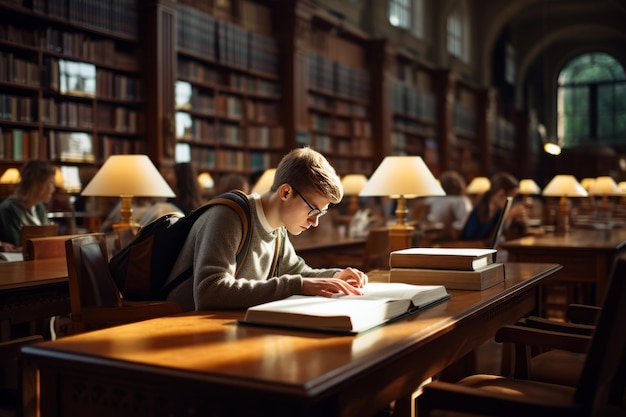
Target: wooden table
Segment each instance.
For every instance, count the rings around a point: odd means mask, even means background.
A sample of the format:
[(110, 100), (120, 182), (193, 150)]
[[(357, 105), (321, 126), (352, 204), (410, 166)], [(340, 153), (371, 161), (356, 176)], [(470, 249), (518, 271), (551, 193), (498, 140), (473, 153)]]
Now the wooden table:
[(325, 233), (320, 230), (310, 230), (297, 236), (290, 235), (289, 237), (298, 255), (304, 259), (308, 265), (314, 268), (324, 268), (333, 267), (329, 259), (342, 254), (364, 254), (367, 237), (352, 238), (343, 236), (336, 233)]
[(587, 283), (592, 284), (595, 289), (591, 302), (595, 301), (596, 305), (600, 304), (604, 295), (610, 270), (614, 257), (626, 249), (626, 228), (607, 230), (573, 229), (564, 234), (547, 233), (542, 235), (530, 236), (502, 243), (500, 247), (508, 251), (508, 262), (535, 262), (558, 263), (563, 265), (563, 269), (553, 276), (550, 280), (558, 280), (568, 282)]
[(52, 258), (37, 260), (0, 263), (0, 342), (11, 338), (11, 328), (13, 324), (24, 323), (59, 315), (69, 314), (70, 310), (67, 267), (65, 258)]
[(537, 308), (537, 288), (540, 281), (561, 268), (554, 264), (506, 264), (506, 282), (483, 291), (451, 291), (452, 299), (392, 323), (356, 336), (342, 336), (311, 332), (240, 325), (236, 322), (243, 317), (243, 311), (203, 312), (151, 320), (69, 337), (23, 348), (26, 365), (39, 369), (41, 416), (84, 415), (92, 417), (116, 415), (133, 416), (179, 415), (282, 416), (370, 416), (397, 398), (397, 415), (408, 415), (411, 393), (427, 378), (434, 375), (490, 338), (500, 326), (514, 321)]

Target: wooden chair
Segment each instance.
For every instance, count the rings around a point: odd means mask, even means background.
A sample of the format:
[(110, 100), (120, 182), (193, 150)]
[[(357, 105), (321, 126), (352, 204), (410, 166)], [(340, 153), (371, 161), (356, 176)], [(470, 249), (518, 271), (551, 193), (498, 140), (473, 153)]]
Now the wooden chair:
[(65, 259), (66, 255), (65, 242), (74, 237), (81, 236), (78, 234), (74, 235), (65, 235), (53, 236), (30, 238), (26, 241), (24, 249), (24, 260), (44, 259), (60, 257)]
[(23, 251), (24, 259), (27, 259), (26, 247), (26, 243), (28, 239), (36, 238), (41, 237), (54, 236), (58, 235), (58, 231), (59, 227), (55, 222), (54, 224), (42, 225), (23, 225), (20, 234), (20, 240), (19, 244)]
[(106, 237), (102, 232), (75, 237), (66, 241), (66, 253), (68, 269), (72, 327), (74, 333), (165, 316), (182, 312), (181, 308), (177, 303), (162, 301), (128, 301), (123, 298), (109, 272), (106, 242)]
[(463, 379), (457, 383), (434, 382), (424, 386), (422, 394), (417, 398), (417, 407), (420, 417), (432, 415), (432, 410), (446, 410), (456, 412), (498, 416), (517, 416), (542, 415), (575, 417), (576, 416), (598, 416), (611, 409), (607, 401), (611, 392), (615, 387), (615, 378), (618, 373), (618, 364), (623, 360), (626, 344), (626, 282), (623, 278), (626, 274), (626, 256), (618, 257), (612, 271), (609, 287), (592, 336), (579, 336), (570, 339), (578, 339), (578, 350), (586, 353), (584, 363), (580, 377), (575, 387), (492, 375), (474, 375)]
[(27, 344), (41, 342), (44, 338), (40, 335), (34, 335), (2, 342), (0, 342), (0, 416), (20, 416), (24, 415), (24, 408), (32, 406), (29, 404), (34, 398), (33, 394), (35, 387), (32, 383), (29, 378), (23, 378), (22, 369), (22, 364), (20, 360), (20, 351), (21, 347)]

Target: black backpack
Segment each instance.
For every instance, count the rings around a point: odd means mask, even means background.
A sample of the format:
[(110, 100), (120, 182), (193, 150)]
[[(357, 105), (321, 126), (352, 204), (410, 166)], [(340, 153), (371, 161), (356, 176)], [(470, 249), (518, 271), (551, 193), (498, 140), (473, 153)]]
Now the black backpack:
[(109, 266), (110, 272), (124, 298), (131, 300), (163, 300), (171, 290), (193, 275), (192, 266), (178, 276), (164, 288), (165, 283), (176, 261), (191, 228), (196, 220), (209, 208), (217, 204), (221, 204), (230, 207), (238, 213), (243, 227), (243, 236), (237, 251), (237, 273), (247, 255), (250, 238), (250, 210), (247, 197), (242, 191), (235, 190), (220, 195), (210, 200), (187, 216), (183, 216), (176, 214), (167, 214), (142, 228), (131, 243), (110, 259)]

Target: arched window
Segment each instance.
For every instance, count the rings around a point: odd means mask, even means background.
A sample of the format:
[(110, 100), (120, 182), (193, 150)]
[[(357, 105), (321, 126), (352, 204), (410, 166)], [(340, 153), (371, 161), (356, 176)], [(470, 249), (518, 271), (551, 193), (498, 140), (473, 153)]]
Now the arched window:
[(409, 30), (416, 37), (421, 39), (424, 35), (424, 0), (388, 0), (388, 20), (391, 25)]
[(469, 31), (467, 26), (468, 24), (465, 2), (460, 1), (448, 16), (447, 19), (447, 45), (446, 45), (448, 53), (458, 58), (463, 61), (468, 61), (469, 53), (468, 49), (469, 41)]
[(564, 147), (570, 147), (584, 143), (593, 142), (609, 145), (626, 144), (626, 75), (623, 67), (615, 58), (605, 53), (596, 52), (580, 55), (569, 61), (560, 72), (558, 82), (557, 98), (558, 136)]

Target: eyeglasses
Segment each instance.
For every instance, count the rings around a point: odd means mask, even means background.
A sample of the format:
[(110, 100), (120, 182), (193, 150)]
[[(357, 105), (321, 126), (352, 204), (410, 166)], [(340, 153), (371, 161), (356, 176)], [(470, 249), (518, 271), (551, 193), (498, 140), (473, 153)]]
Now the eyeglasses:
[(293, 189), (298, 195), (307, 205), (310, 209), (310, 210), (307, 215), (307, 217), (312, 217), (314, 216), (319, 218), (327, 213), (327, 210), (323, 209), (316, 208), (309, 203), (306, 199), (294, 186), (290, 184), (290, 185)]

